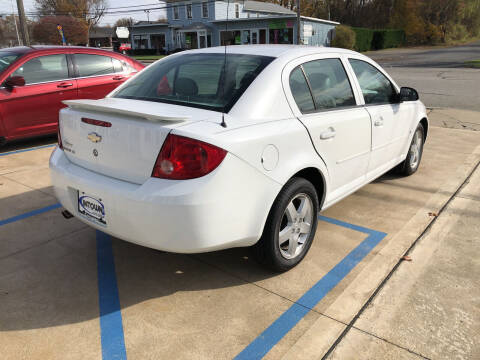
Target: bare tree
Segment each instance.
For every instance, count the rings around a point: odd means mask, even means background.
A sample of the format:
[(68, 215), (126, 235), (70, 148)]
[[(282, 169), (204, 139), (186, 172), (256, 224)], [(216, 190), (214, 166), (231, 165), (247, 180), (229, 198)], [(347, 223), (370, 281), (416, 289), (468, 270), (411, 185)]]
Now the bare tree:
[(127, 18), (124, 18), (118, 19), (115, 23), (114, 27), (129, 27), (133, 26), (134, 22), (134, 19), (131, 17)]

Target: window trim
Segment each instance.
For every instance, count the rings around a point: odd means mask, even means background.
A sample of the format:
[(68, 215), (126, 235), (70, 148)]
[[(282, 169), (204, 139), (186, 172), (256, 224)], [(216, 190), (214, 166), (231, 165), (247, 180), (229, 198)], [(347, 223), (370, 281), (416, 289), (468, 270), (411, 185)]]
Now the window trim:
[[(22, 62), (17, 66), (13, 69), (11, 71), (7, 77), (6, 77), (4, 82), (13, 75), (13, 73), (29, 61), (33, 59), (46, 56), (58, 55), (62, 55), (66, 56), (68, 77), (63, 79), (46, 81), (26, 84), (23, 87), (35, 85), (47, 84), (57, 82), (62, 82), (75, 79), (75, 73), (72, 59), (71, 58), (71, 53), (60, 52), (56, 53), (38, 54), (37, 56), (33, 56)], [(0, 87), (0, 89), (6, 88), (3, 83)], [(18, 58), (21, 59), (22, 57)]]
[[(201, 4), (201, 8), (202, 18), (209, 18), (209, 14), (208, 1), (203, 1)], [(206, 16), (205, 14), (203, 10), (204, 10), (204, 5), (206, 5)]]
[[(331, 57), (318, 58), (312, 60), (304, 61), (300, 64), (294, 67), (289, 73), (288, 78), (289, 80), (293, 71), (299, 66), (306, 80), (313, 102), (315, 109), (311, 111), (303, 112), (301, 110), (296, 102), (290, 87), (289, 88), (291, 95), (292, 93), (293, 100), (299, 110), (300, 114), (305, 115), (327, 112), (334, 111), (338, 111), (346, 109), (350, 109), (365, 106), (357, 103), (357, 99), (355, 94), (355, 90), (346, 67), (342, 60), (341, 56), (333, 56)], [(347, 79), (349, 83), (353, 98), (355, 102), (355, 105), (350, 105), (346, 106), (323, 109), (318, 109), (317, 103), (309, 80), (307, 75), (305, 72), (303, 65), (312, 62), (316, 61), (329, 60), (333, 60), (338, 60), (344, 70)]]
[[(190, 20), (193, 19), (193, 7), (192, 3), (186, 3), (185, 6), (185, 11), (186, 19)], [(189, 18), (189, 13), (188, 9), (190, 6), (190, 15), (191, 15)]]
[(175, 5), (172, 7), (173, 15), (173, 20), (180, 20), (180, 12), (179, 5)]
[(360, 83), (351, 63), (350, 60), (354, 60), (363, 62), (370, 65), (385, 77), (390, 83), (397, 96), (399, 96), (399, 87), (393, 80), (385, 71), (374, 64), (370, 62), (363, 58), (348, 55), (350, 56), (345, 57), (346, 62), (350, 68), (353, 79), (355, 82), (360, 96), (363, 103), (362, 106), (365, 107), (377, 106), (394, 105), (401, 103), (399, 102), (387, 102), (367, 104), (365, 101), (365, 99)]
[[(100, 78), (98, 77), (107, 76), (113, 76), (117, 74), (128, 74), (127, 70), (121, 60), (112, 56), (100, 54), (86, 53), (82, 53), (84, 52), (76, 53), (77, 52), (69, 54), (72, 60), (73, 71), (74, 69), (73, 79)], [(75, 55), (94, 55), (107, 57), (111, 59), (115, 59), (119, 60), (122, 64), (122, 72), (114, 72), (106, 74), (94, 75), (84, 76), (80, 76), (78, 66), (75, 59)], [(115, 68), (112, 60), (112, 69), (114, 70)]]

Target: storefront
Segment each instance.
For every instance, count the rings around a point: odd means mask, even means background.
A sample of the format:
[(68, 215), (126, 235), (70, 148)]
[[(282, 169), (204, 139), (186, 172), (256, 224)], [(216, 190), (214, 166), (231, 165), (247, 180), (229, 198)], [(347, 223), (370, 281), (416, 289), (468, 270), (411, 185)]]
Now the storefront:
[(219, 44), (222, 45), (269, 44), (294, 44), (296, 32), (296, 19), (288, 18), (251, 18), (247, 19), (233, 20), (229, 22), (227, 30), (223, 30), (224, 21), (215, 21), (216, 25), (220, 33), (220, 39)]

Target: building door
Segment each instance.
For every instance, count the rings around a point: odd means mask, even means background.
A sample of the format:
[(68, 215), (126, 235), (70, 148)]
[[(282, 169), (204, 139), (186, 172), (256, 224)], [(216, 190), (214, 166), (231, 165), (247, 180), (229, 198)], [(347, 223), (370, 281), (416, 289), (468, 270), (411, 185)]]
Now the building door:
[(185, 32), (185, 48), (188, 49), (199, 49), (198, 38), (197, 32)]
[(259, 30), (257, 29), (253, 29), (255, 30), (251, 30), (251, 44), (259, 44)]
[(199, 48), (206, 48), (207, 46), (207, 38), (206, 31), (199, 31), (198, 34), (198, 40)]
[(266, 44), (267, 42), (266, 36), (267, 34), (266, 29), (260, 29), (259, 32), (259, 44)]
[(152, 48), (156, 50), (157, 54), (164, 51), (165, 46), (165, 42), (166, 42), (165, 38), (165, 34), (160, 34), (156, 35), (151, 35), (151, 44)]

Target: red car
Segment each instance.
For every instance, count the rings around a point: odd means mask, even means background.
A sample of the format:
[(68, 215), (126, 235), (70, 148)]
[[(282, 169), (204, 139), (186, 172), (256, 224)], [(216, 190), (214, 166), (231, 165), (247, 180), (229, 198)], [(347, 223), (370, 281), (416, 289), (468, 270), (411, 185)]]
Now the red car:
[(119, 47), (119, 51), (125, 54), (127, 52), (125, 51), (131, 50), (131, 44), (129, 43), (121, 43), (121, 45)]
[(62, 101), (73, 99), (98, 99), (104, 97), (120, 84), (142, 69), (144, 65), (126, 56), (106, 50), (82, 47), (40, 46), (18, 47), (0, 49), (0, 144), (15, 139), (54, 133), (57, 131), (59, 110), (63, 107)]

